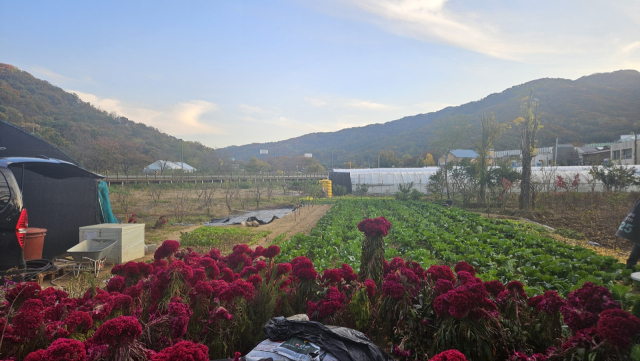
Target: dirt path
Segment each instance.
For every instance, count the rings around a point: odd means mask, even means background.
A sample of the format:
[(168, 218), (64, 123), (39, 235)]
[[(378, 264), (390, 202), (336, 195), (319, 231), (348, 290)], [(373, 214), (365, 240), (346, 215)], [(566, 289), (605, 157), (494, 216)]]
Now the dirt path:
[(311, 230), (328, 210), (330, 209), (332, 205), (309, 205), (299, 209), (295, 212), (289, 214), (281, 219), (277, 219), (269, 224), (259, 227), (258, 230), (263, 231), (272, 231), (269, 235), (258, 242), (256, 246), (260, 245), (264, 247), (268, 246), (273, 239), (282, 234), (287, 234), (285, 240), (296, 234), (300, 233), (309, 234)]

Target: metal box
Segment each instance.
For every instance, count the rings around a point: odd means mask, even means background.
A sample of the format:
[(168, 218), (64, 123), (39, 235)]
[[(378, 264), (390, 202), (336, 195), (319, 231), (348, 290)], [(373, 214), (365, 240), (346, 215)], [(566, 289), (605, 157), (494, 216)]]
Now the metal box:
[(145, 236), (145, 224), (137, 223), (130, 223), (128, 224), (103, 224), (81, 227), (79, 229), (79, 242), (90, 239), (115, 239), (117, 242), (107, 256), (106, 263), (113, 264), (119, 264), (143, 257), (145, 254), (145, 246), (144, 242)]

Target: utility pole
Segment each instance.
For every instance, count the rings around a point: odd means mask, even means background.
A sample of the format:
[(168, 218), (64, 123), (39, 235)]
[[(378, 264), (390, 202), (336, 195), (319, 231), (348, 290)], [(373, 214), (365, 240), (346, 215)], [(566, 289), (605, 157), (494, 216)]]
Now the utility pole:
[(184, 171), (184, 152), (183, 141), (181, 138), (181, 167), (183, 173)]
[(634, 165), (638, 164), (637, 161), (637, 141), (635, 132), (632, 132), (634, 145), (633, 156), (633, 163)]
[(380, 168), (380, 153), (378, 156), (378, 168)]
[(556, 143), (554, 151), (554, 166), (558, 165), (557, 164), (557, 160), (558, 146), (558, 138), (556, 138)]

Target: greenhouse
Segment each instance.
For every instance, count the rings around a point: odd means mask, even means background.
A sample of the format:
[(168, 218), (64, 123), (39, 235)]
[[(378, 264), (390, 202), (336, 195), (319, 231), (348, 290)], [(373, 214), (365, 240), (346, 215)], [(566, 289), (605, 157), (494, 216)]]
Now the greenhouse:
[[(334, 183), (342, 185), (351, 191), (355, 191), (359, 185), (368, 184), (368, 194), (395, 194), (398, 190), (398, 186), (413, 183), (413, 188), (423, 193), (427, 194), (427, 187), (430, 177), (439, 171), (440, 167), (427, 167), (423, 168), (383, 168), (361, 169), (334, 169), (329, 176)], [(594, 180), (590, 173), (591, 166), (560, 166), (556, 167), (532, 167), (532, 182), (538, 185), (540, 191), (558, 191), (557, 181), (559, 175), (567, 184), (572, 185), (577, 174), (579, 180), (573, 190), (582, 192), (593, 191), (605, 191), (602, 183)], [(624, 167), (635, 169), (636, 176), (640, 177), (640, 165), (630, 165)], [(629, 191), (639, 191), (640, 187), (634, 186), (625, 189)], [(348, 174), (351, 184), (343, 184), (347, 179), (344, 174)], [(522, 168), (518, 167), (516, 171), (520, 172)]]

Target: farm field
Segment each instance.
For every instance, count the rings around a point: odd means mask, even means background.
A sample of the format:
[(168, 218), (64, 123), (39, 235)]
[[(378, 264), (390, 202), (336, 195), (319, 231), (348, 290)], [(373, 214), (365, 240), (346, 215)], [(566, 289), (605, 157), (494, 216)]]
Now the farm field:
[[(637, 360), (640, 348), (640, 299), (629, 284), (629, 272), (613, 258), (553, 240), (543, 227), (506, 220), (485, 218), (476, 213), (423, 202), (350, 198), (337, 200), (307, 235), (299, 233), (287, 240), (284, 233), (260, 245), (268, 230), (202, 227), (182, 236), (182, 245), (175, 241), (166, 241), (156, 250), (152, 262), (131, 262), (111, 268), (112, 276), (105, 285), (69, 293), (52, 288), (42, 289), (36, 283), (21, 283), (4, 289), (0, 295), (6, 302), (0, 310), (3, 331), (0, 356), (21, 361), (59, 360), (90, 361), (115, 360), (165, 361), (239, 358), (267, 337), (263, 325), (273, 317), (305, 313), (312, 320), (362, 331), (395, 360), (546, 361), (577, 360), (608, 361)], [(385, 244), (385, 253), (371, 252), (371, 244)]]
[(363, 218), (384, 216), (394, 225), (385, 239), (387, 247), (385, 256), (388, 260), (398, 256), (418, 262), (424, 267), (440, 263), (453, 264), (463, 259), (476, 268), (483, 279), (521, 280), (533, 294), (546, 290), (555, 290), (565, 295), (574, 288), (587, 281), (597, 284), (610, 284), (630, 274), (615, 258), (598, 255), (595, 251), (559, 242), (551, 238), (547, 230), (538, 226), (502, 219), (491, 219), (456, 208), (447, 208), (424, 202), (399, 202), (387, 199), (345, 199), (337, 202), (318, 223), (309, 236), (298, 235), (282, 245), (281, 260), (287, 257), (308, 256), (319, 269), (328, 269), (345, 261), (357, 270), (364, 236), (355, 227)]

